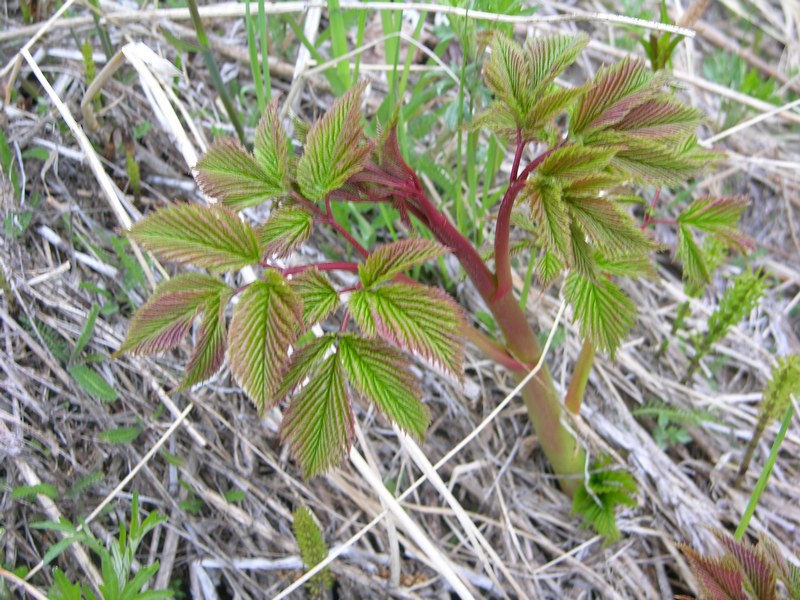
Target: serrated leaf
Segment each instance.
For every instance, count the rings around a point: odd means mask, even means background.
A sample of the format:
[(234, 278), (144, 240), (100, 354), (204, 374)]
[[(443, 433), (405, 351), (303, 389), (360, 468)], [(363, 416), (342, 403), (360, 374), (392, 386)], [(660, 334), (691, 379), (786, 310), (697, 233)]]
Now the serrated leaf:
[(626, 58), (617, 64), (601, 68), (575, 111), (571, 120), (571, 130), (573, 134), (581, 134), (611, 126), (619, 122), (632, 110), (658, 94), (663, 81), (661, 77), (653, 76), (642, 60)]
[(603, 278), (594, 281), (586, 278), (578, 273), (572, 273), (566, 278), (565, 296), (572, 306), (576, 320), (580, 323), (581, 334), (589, 339), (598, 350), (605, 351), (613, 357), (616, 350), (633, 325), (636, 317), (636, 308), (632, 301), (613, 283)]
[(541, 176), (557, 176), (562, 179), (570, 179), (590, 176), (603, 171), (610, 162), (617, 150), (610, 147), (594, 146), (568, 145), (557, 149), (550, 153), (540, 165), (537, 171)]
[(663, 141), (669, 139), (684, 139), (693, 133), (701, 121), (700, 112), (683, 104), (670, 96), (664, 95), (651, 100), (632, 109), (617, 123), (613, 127), (614, 131), (623, 132), (629, 136), (661, 139)]
[(448, 250), (437, 242), (415, 238), (408, 238), (395, 242), (382, 245), (372, 252), (363, 264), (358, 267), (362, 286), (367, 289), (389, 280), (406, 271), (416, 266), (440, 256)]
[(530, 57), (521, 46), (511, 39), (497, 32), (494, 39), (490, 59), (485, 63), (483, 74), (486, 85), (500, 100), (508, 106), (516, 126), (522, 126), (533, 100), (532, 89), (532, 71)]
[(691, 137), (679, 144), (668, 141), (643, 138), (632, 138), (625, 140), (611, 161), (612, 166), (623, 171), (636, 180), (654, 185), (684, 185), (687, 180), (701, 172), (713, 155), (698, 147), (695, 138)]
[(324, 360), (318, 371), (292, 401), (284, 417), (281, 429), (281, 439), (289, 444), (291, 450), (303, 470), (304, 476), (311, 477), (323, 472), (339, 463), (344, 457), (349, 449), (354, 431), (354, 417), (346, 388), (344, 374), (337, 354), (333, 354)]
[(277, 99), (273, 99), (267, 107), (257, 127), (254, 142), (254, 153), (257, 163), (275, 187), (278, 196), (288, 195), (291, 191), (291, 183), (289, 177), (289, 166), (291, 151), (291, 144), (281, 123), (279, 109), (279, 103)]
[(710, 277), (702, 251), (695, 241), (691, 232), (686, 226), (679, 226), (678, 231), (678, 237), (677, 256), (681, 260), (683, 267), (683, 280), (691, 287), (703, 286), (710, 282)]
[(589, 41), (589, 36), (582, 32), (575, 35), (554, 34), (538, 36), (534, 38), (529, 38), (526, 44), (526, 49), (529, 55), (532, 68), (531, 84), (534, 94), (538, 93), (551, 83), (569, 66), (574, 63)]
[(345, 95), (338, 99), (321, 119), (314, 123), (308, 133), (303, 154), (298, 163), (297, 172), (297, 181), (303, 194), (312, 201), (321, 201), (331, 192), (343, 186), (349, 178), (363, 169), (375, 145), (363, 139), (363, 128), (361, 121), (360, 104), (365, 85), (359, 84), (350, 89)]
[(383, 341), (365, 339), (350, 334), (340, 337), (339, 351), (343, 365), (348, 374), (348, 379), (353, 387), (362, 395), (377, 405), (384, 414), (401, 428), (418, 439), (422, 439), (430, 421), (430, 411), (419, 399), (421, 391), (406, 359), (403, 354)]
[(232, 295), (232, 290), (226, 287), (216, 294), (207, 299), (203, 306), (203, 315), (195, 344), (185, 370), (187, 374), (178, 390), (185, 390), (212, 377), (221, 367), (224, 361), (227, 337), (226, 325), (224, 313), (225, 308)]
[(721, 532), (717, 532), (716, 537), (738, 564), (744, 577), (744, 584), (754, 597), (760, 600), (774, 600), (776, 596), (776, 583), (777, 579), (775, 571), (761, 552), (754, 546), (745, 540), (737, 540)]
[(209, 207), (192, 204), (180, 204), (169, 208), (159, 210), (137, 223), (131, 228), (129, 235), (149, 250), (168, 260), (207, 268), (214, 271), (222, 271), (242, 268), (259, 262), (260, 254), (255, 233), (250, 225), (240, 220), (237, 214), (228, 208), (220, 206)]
[(314, 217), (310, 212), (300, 206), (289, 205), (280, 207), (272, 211), (264, 224), (257, 229), (257, 233), (262, 255), (279, 258), (286, 258), (308, 239), (312, 232)]
[(687, 557), (693, 572), (704, 594), (715, 600), (747, 600), (747, 596), (744, 592), (742, 585), (744, 579), (735, 562), (729, 557), (719, 559), (705, 557), (689, 547), (681, 546), (682, 551)]
[(610, 258), (598, 253), (596, 257), (597, 264), (601, 271), (609, 275), (621, 277), (646, 277), (652, 279), (657, 279), (657, 274), (656, 270), (647, 254), (625, 254), (618, 257)]
[(721, 238), (729, 245), (741, 249), (744, 242), (744, 238), (737, 228), (738, 220), (748, 203), (746, 198), (739, 196), (738, 197), (706, 198), (696, 199), (678, 218), (678, 223), (682, 226), (690, 226)]
[(179, 275), (160, 284), (146, 304), (137, 311), (131, 321), (126, 339), (114, 356), (127, 352), (137, 355), (153, 354), (163, 352), (177, 347), (183, 338), (189, 331), (195, 317), (202, 306), (211, 298), (229, 289), (224, 282), (212, 276), (195, 273), (188, 273)]
[[(541, 139), (540, 130), (551, 122), (555, 117), (569, 108), (577, 98), (585, 92), (585, 87), (576, 87), (566, 89), (558, 88), (543, 94), (528, 112), (522, 128), (523, 138)], [(508, 129), (505, 137), (510, 137), (515, 133), (514, 129)], [(487, 113), (492, 113), (491, 107)]]
[(233, 210), (238, 210), (257, 205), (268, 200), (285, 195), (289, 190), (284, 177), (278, 173), (265, 171), (260, 163), (236, 138), (221, 138), (214, 143), (198, 162), (195, 168), (197, 172), (196, 179), (203, 193), (215, 198)]
[[(29, 486), (22, 486), (14, 488), (10, 495), (13, 500), (34, 500), (38, 495), (42, 495), (53, 500), (58, 499), (59, 493), (56, 487), (49, 483), (43, 482), (38, 484)], [(57, 527), (53, 527), (53, 529), (57, 529)], [(75, 530), (67, 530), (71, 531)]]
[(338, 338), (336, 333), (330, 333), (314, 338), (299, 347), (291, 357), (290, 364), (282, 379), (280, 387), (276, 395), (276, 401), (282, 399), (302, 383), (305, 378), (310, 376), (322, 359), (326, 357), (328, 353)]
[(316, 269), (309, 269), (293, 277), (290, 283), (292, 289), (301, 297), (303, 304), (303, 319), (306, 325), (310, 326), (325, 320), (339, 305), (339, 294), (325, 275)]
[(654, 245), (648, 236), (642, 232), (629, 215), (621, 210), (611, 202), (602, 198), (573, 198), (568, 200), (567, 204), (572, 221), (579, 225), (595, 246), (603, 255), (611, 257), (619, 257), (632, 254), (645, 254), (654, 249)]
[(347, 302), (353, 317), (366, 335), (372, 337), (378, 336), (405, 350), (419, 354), (425, 360), (437, 364), (458, 378), (462, 378), (463, 352), (464, 339), (459, 333), (462, 321), (460, 309), (444, 291), (435, 288), (414, 284), (397, 283), (373, 289), (355, 290)]
[(529, 205), (531, 218), (537, 226), (539, 237), (547, 250), (556, 252), (559, 257), (567, 263), (571, 263), (570, 242), (570, 220), (567, 206), (563, 199), (563, 190), (561, 181), (555, 177), (537, 175), (528, 179), (521, 195), (521, 199), (526, 199)]
[(594, 251), (586, 240), (586, 235), (577, 224), (572, 223), (570, 229), (571, 251), (571, 261), (570, 265), (571, 269), (585, 277), (592, 279), (596, 278), (598, 274)]
[(548, 288), (552, 283), (564, 270), (564, 264), (554, 252), (545, 250), (539, 259), (536, 266), (536, 272), (543, 288)]
[(107, 403), (116, 401), (118, 397), (116, 390), (108, 384), (102, 376), (91, 368), (84, 365), (73, 365), (68, 370), (70, 374), (79, 386), (92, 397)]
[(273, 403), (284, 372), (289, 363), (288, 349), (295, 343), (302, 320), (302, 301), (278, 272), (270, 270), (264, 273), (264, 279), (253, 282), (245, 289), (233, 311), (228, 339), (228, 361), (234, 378), (261, 412)]

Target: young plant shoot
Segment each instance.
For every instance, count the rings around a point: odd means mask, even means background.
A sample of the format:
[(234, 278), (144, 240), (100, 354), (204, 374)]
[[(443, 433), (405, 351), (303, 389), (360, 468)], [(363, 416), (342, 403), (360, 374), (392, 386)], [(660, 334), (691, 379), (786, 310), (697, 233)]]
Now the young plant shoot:
[[(595, 351), (614, 355), (636, 320), (636, 308), (618, 281), (653, 275), (651, 226), (667, 220), (656, 218), (654, 201), (642, 224), (627, 211), (636, 189), (683, 185), (703, 168), (711, 156), (698, 146), (694, 133), (701, 116), (674, 96), (668, 76), (632, 59), (600, 68), (591, 82), (565, 89), (554, 82), (577, 58), (589, 40), (585, 35), (548, 35), (530, 39), (523, 45), (497, 32), (484, 67), (484, 79), (494, 100), (472, 124), (473, 131), (495, 134), (508, 142), (511, 173), (496, 212), (493, 258), (488, 259), (444, 215), (401, 154), (394, 125), (389, 125), (374, 140), (365, 134), (361, 110), (364, 85), (354, 85), (313, 125), (297, 128), (303, 153), (296, 157), (279, 117), (278, 103), (269, 104), (257, 130), (252, 154), (234, 138), (219, 140), (196, 166), (201, 190), (220, 201), (214, 205), (180, 204), (156, 211), (133, 227), (129, 236), (163, 259), (199, 268), (163, 283), (135, 316), (120, 352), (151, 354), (175, 348), (200, 319), (182, 388), (208, 380), (227, 360), (234, 378), (260, 411), (286, 400), (281, 436), (308, 477), (329, 470), (347, 455), (354, 432), (354, 396), (374, 403), (386, 417), (417, 438), (423, 438), (431, 416), (409, 365), (416, 358), (461, 379), (464, 341), (469, 340), (521, 381), (542, 356), (537, 336), (513, 291), (512, 254), (533, 262), (542, 289), (564, 276), (563, 292), (586, 342), (567, 395), (571, 410), (579, 410)], [(546, 366), (521, 390), (531, 423), (563, 490), (571, 496), (585, 485), (586, 455), (580, 442), (566, 426), (565, 403)], [(688, 280), (709, 279), (701, 238), (717, 238), (733, 248), (742, 244), (735, 225), (746, 203), (737, 198), (696, 199), (674, 224), (679, 234), (678, 254)], [(412, 280), (410, 270), (450, 252), (460, 263), (497, 324), (502, 337), (487, 337), (446, 291)], [(434, 240), (413, 236), (365, 249), (345, 224), (336, 220), (331, 206), (348, 201), (395, 207), (409, 232), (428, 230)], [(329, 262), (281, 266), (319, 228), (329, 228), (349, 251)], [(253, 283), (230, 287), (219, 275), (253, 266), (259, 275)], [(255, 226), (236, 212), (268, 201), (272, 205), (267, 222)], [(358, 284), (342, 289), (330, 275), (337, 271), (355, 273)], [(325, 333), (319, 337), (303, 335), (319, 322)]]

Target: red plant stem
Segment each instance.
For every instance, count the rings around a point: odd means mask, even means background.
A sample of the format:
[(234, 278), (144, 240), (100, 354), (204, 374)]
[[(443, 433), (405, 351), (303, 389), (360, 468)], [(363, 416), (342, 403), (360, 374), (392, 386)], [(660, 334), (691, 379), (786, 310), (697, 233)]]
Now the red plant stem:
[(369, 252), (358, 242), (353, 238), (351, 234), (338, 223), (333, 216), (331, 208), (331, 200), (329, 195), (326, 199), (327, 223), (349, 243), (361, 256), (365, 258), (369, 256)]
[(569, 386), (565, 399), (565, 405), (573, 414), (578, 415), (585, 395), (585, 392), (596, 351), (589, 339), (585, 338), (575, 366), (572, 373), (572, 377)]
[(309, 210), (314, 214), (319, 217), (325, 217), (325, 213), (311, 201), (304, 197), (298, 192), (293, 190), (292, 193), (292, 198), (297, 202)]
[(652, 221), (652, 217), (655, 211), (660, 196), (661, 188), (657, 188), (654, 195), (653, 199), (641, 225), (641, 230), (644, 231), (649, 225)]
[(279, 269), (284, 276), (298, 274), (310, 269), (316, 269), (322, 271), (333, 271), (337, 270), (341, 271), (356, 272), (358, 271), (358, 263), (347, 261), (331, 261), (333, 262), (313, 263), (295, 266), (284, 269)]
[[(530, 163), (509, 185), (501, 201), (496, 223), (495, 242), (495, 259), (497, 275), (497, 286), (495, 297), (500, 298), (509, 292), (512, 288), (512, 283), (510, 249), (510, 234), (511, 218), (515, 201), (524, 187), (528, 176), (551, 154), (566, 143), (565, 139), (558, 144), (541, 154)], [(518, 146), (518, 154), (521, 155), (521, 151)], [(515, 166), (518, 167), (515, 156)]]
[(522, 139), (521, 129), (518, 126), (516, 134), (516, 148), (514, 160), (510, 176), (509, 184), (513, 183), (517, 178), (519, 168), (525, 144)]
[(526, 365), (517, 360), (509, 354), (505, 347), (492, 339), (478, 329), (465, 322), (461, 328), (461, 332), (465, 339), (470, 342), (486, 354), (487, 357), (512, 371), (519, 371), (532, 368), (532, 365)]

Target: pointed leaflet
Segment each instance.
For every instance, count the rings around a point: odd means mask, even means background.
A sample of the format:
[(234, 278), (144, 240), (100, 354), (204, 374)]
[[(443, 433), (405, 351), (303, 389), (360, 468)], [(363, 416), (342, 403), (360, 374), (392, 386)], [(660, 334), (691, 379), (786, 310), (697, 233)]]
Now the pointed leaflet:
[(762, 552), (756, 547), (745, 540), (737, 540), (721, 532), (716, 532), (716, 538), (725, 547), (736, 562), (740, 565), (741, 571), (745, 577), (745, 587), (751, 591), (754, 597), (760, 600), (776, 600), (776, 573)]
[(548, 288), (558, 275), (560, 275), (564, 268), (564, 265), (554, 252), (545, 250), (542, 254), (536, 265), (536, 272), (543, 288)]
[(185, 370), (187, 374), (180, 386), (179, 390), (185, 390), (196, 384), (207, 380), (219, 370), (224, 361), (227, 334), (224, 314), (224, 310), (233, 293), (227, 286), (221, 292), (209, 298), (203, 306), (203, 316), (195, 345)]
[(460, 334), (462, 320), (460, 309), (445, 292), (435, 288), (415, 284), (397, 283), (370, 290), (358, 290), (352, 293), (348, 302), (351, 314), (368, 337), (378, 336), (405, 350), (419, 354), (423, 359), (437, 364), (460, 379), (462, 372), (464, 339)]
[(382, 412), (401, 428), (418, 439), (423, 437), (430, 420), (430, 411), (419, 399), (421, 391), (416, 380), (410, 371), (408, 360), (398, 351), (381, 340), (370, 340), (350, 335), (345, 335), (340, 338), (339, 347), (342, 363), (348, 374), (348, 379), (353, 387), (362, 395), (376, 404)]
[(247, 151), (238, 140), (231, 138), (223, 138), (216, 141), (196, 165), (197, 182), (204, 193), (218, 199), (225, 205), (235, 210), (239, 210), (256, 205), (273, 198), (286, 195), (291, 189), (288, 177), (288, 141), (277, 117), (277, 105), (272, 103), (262, 119), (256, 134), (256, 157)]
[(292, 400), (283, 420), (281, 428), (281, 439), (289, 444), (306, 477), (312, 477), (338, 464), (344, 457), (350, 447), (354, 429), (354, 416), (347, 392), (341, 362), (337, 353), (326, 358), (308, 383)]
[(690, 178), (700, 173), (714, 155), (698, 147), (695, 137), (691, 137), (679, 144), (667, 141), (644, 138), (631, 138), (626, 140), (612, 159), (611, 165), (625, 172), (636, 180), (654, 185), (683, 185)]
[(567, 278), (565, 288), (565, 296), (572, 306), (575, 316), (581, 327), (581, 334), (588, 338), (597, 349), (607, 352), (613, 357), (617, 348), (634, 323), (636, 315), (636, 309), (632, 301), (614, 284), (603, 278), (593, 281), (573, 272)]
[(611, 257), (633, 254), (642, 254), (651, 251), (654, 247), (652, 242), (647, 235), (643, 233), (630, 216), (621, 210), (613, 203), (602, 198), (575, 198), (567, 201), (569, 212), (573, 221), (578, 224), (599, 250), (605, 255)]
[(310, 326), (325, 320), (339, 305), (339, 295), (326, 276), (316, 269), (309, 269), (299, 274), (294, 276), (290, 282), (292, 288), (303, 301), (303, 317), (305, 325)]
[(495, 96), (508, 106), (517, 126), (521, 127), (533, 100), (531, 92), (532, 76), (530, 58), (520, 45), (503, 34), (495, 33), (490, 59), (484, 65), (484, 79), (487, 86), (491, 89)]
[(678, 223), (682, 226), (690, 226), (723, 239), (729, 245), (740, 249), (744, 244), (744, 238), (737, 228), (738, 219), (747, 205), (747, 198), (740, 197), (704, 198), (696, 200), (678, 217)]
[(600, 68), (593, 82), (575, 111), (571, 120), (571, 129), (573, 134), (579, 134), (611, 126), (622, 120), (628, 112), (657, 95), (662, 84), (662, 78), (651, 74), (643, 61), (627, 58), (613, 66)]
[[(528, 112), (522, 130), (524, 138), (541, 138), (540, 130), (547, 125), (560, 113), (567, 110), (577, 98), (585, 92), (584, 86), (566, 89), (557, 88), (543, 94)], [(515, 133), (514, 129), (510, 129), (506, 135), (509, 137)], [(493, 112), (491, 108), (485, 114)]]
[(725, 557), (721, 559), (706, 557), (686, 546), (681, 546), (681, 549), (688, 559), (692, 570), (705, 597), (711, 598), (715, 600), (748, 600), (748, 596), (744, 591), (742, 586), (744, 578), (736, 562), (731, 557)]
[(288, 352), (289, 346), (295, 343), (302, 320), (302, 304), (300, 299), (280, 274), (273, 270), (264, 272), (264, 279), (253, 282), (246, 288), (234, 310), (230, 326), (228, 345), (228, 360), (234, 378), (261, 411), (272, 404), (283, 374), (289, 362)]
[(230, 288), (222, 281), (209, 275), (192, 273), (179, 275), (159, 285), (147, 303), (138, 310), (131, 321), (126, 339), (115, 355), (127, 352), (134, 354), (155, 354), (177, 347), (182, 339), (189, 331), (193, 321), (199, 310), (212, 300), (230, 292)]
[(361, 123), (360, 103), (365, 86), (360, 83), (337, 100), (325, 115), (312, 126), (308, 133), (303, 155), (299, 161), (297, 169), (297, 181), (303, 194), (312, 201), (321, 201), (331, 192), (343, 186), (350, 177), (362, 170), (368, 160), (373, 148), (373, 143), (363, 141), (363, 127)]
[(569, 264), (571, 260), (570, 245), (570, 221), (567, 206), (562, 197), (562, 184), (556, 177), (536, 175), (527, 180), (521, 196), (529, 201), (531, 218), (537, 225), (540, 238), (548, 251), (555, 251), (559, 257)]
[(336, 333), (329, 333), (322, 336), (313, 338), (301, 346), (292, 354), (289, 367), (285, 372), (278, 390), (275, 396), (276, 401), (281, 400), (297, 388), (305, 378), (311, 376), (318, 365), (326, 356), (339, 337)]
[(359, 268), (360, 277), (363, 287), (369, 288), (395, 277), (411, 268), (438, 257), (447, 251), (446, 247), (436, 242), (417, 238), (407, 238), (400, 241), (383, 245), (376, 249)]
[(191, 264), (217, 271), (237, 269), (258, 263), (260, 255), (254, 230), (250, 225), (241, 221), (236, 213), (222, 206), (208, 207), (191, 204), (180, 204), (175, 206), (157, 211), (134, 225), (131, 229), (129, 235), (149, 250), (166, 259), (185, 264)]
[(614, 131), (623, 132), (629, 136), (661, 139), (663, 141), (688, 137), (693, 133), (701, 121), (700, 112), (683, 104), (670, 96), (665, 94), (657, 98), (649, 101), (634, 108), (628, 112), (622, 120), (613, 126)]
[(614, 148), (591, 146), (569, 145), (557, 149), (550, 153), (538, 167), (537, 172), (544, 176), (557, 176), (561, 178), (579, 178), (593, 175), (602, 172), (609, 163), (616, 152)]
[(304, 208), (296, 205), (280, 206), (271, 212), (267, 220), (256, 230), (262, 254), (269, 257), (286, 258), (308, 239), (312, 231), (314, 216)]
[(677, 256), (682, 261), (683, 269), (683, 279), (691, 288), (703, 287), (710, 282), (710, 277), (702, 251), (695, 241), (691, 232), (686, 226), (680, 225), (678, 229), (678, 239)]
[(541, 36), (534, 38), (529, 38), (525, 47), (529, 54), (532, 67), (531, 87), (534, 94), (538, 94), (575, 61), (589, 41), (588, 35), (582, 33), (575, 35), (564, 35), (558, 34)]

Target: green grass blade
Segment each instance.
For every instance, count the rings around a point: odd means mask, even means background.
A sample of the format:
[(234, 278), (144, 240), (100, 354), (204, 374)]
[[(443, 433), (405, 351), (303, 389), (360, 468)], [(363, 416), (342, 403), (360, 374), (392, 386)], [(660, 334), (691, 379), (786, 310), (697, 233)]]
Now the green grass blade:
[[(266, 107), (266, 102), (263, 83), (261, 73), (261, 69), (258, 63), (258, 50), (255, 32), (255, 26), (251, 15), (250, 4), (250, 0), (246, 0), (246, 12), (245, 17), (251, 73), (252, 73), (258, 104), (259, 114), (263, 114)], [(260, 9), (263, 4), (263, 0), (260, 0)]]
[(269, 69), (269, 56), (268, 19), (265, 9), (265, 0), (259, 0), (258, 24), (259, 26), (260, 40), (262, 59), (261, 67), (263, 73), (263, 77), (265, 97), (267, 103), (271, 101), (271, 75)]
[[(348, 53), (347, 42), (343, 16), (339, 4), (339, 0), (328, 0), (328, 15), (331, 31), (331, 41), (334, 58), (338, 58)], [(341, 59), (336, 66), (336, 70), (339, 78), (348, 89), (351, 85), (349, 63), (349, 59)]]

